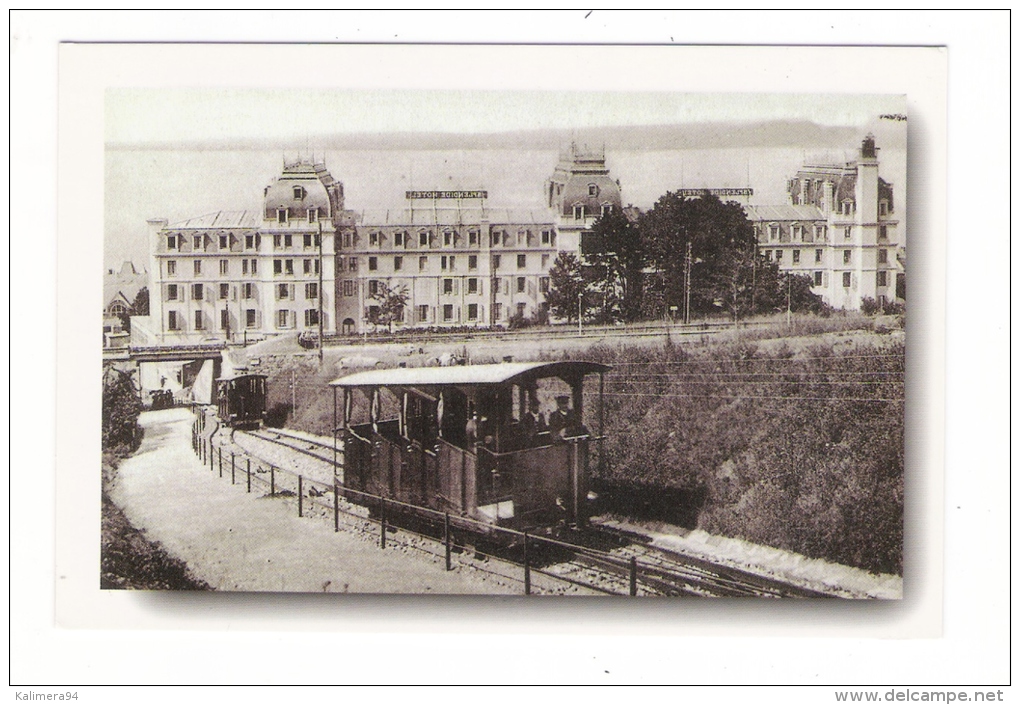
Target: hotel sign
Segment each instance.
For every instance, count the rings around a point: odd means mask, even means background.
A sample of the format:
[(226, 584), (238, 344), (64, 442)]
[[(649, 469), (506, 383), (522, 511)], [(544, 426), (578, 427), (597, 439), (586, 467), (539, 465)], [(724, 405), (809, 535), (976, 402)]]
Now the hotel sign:
[(487, 199), (487, 191), (406, 191), (406, 199), (425, 199), (429, 200), (444, 199)]
[(687, 197), (696, 197), (705, 195), (726, 196), (753, 196), (753, 188), (731, 188), (707, 189), (681, 189), (677, 192), (680, 196)]

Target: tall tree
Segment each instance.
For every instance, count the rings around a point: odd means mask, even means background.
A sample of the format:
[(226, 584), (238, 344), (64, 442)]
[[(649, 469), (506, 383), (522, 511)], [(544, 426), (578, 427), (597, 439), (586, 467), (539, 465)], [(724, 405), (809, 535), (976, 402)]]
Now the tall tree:
[(571, 252), (561, 252), (550, 269), (550, 289), (547, 295), (547, 301), (552, 312), (558, 317), (573, 321), (577, 319), (579, 312), (579, 297), (583, 291), (585, 284), (582, 275), (580, 260)]
[(643, 245), (637, 225), (629, 219), (625, 213), (615, 209), (597, 219), (590, 229), (582, 235), (581, 248), (593, 287), (601, 293), (603, 311), (601, 316), (608, 321), (617, 319), (634, 320), (640, 316), (644, 256)]
[[(661, 197), (652, 209), (643, 214), (639, 222), (642, 244), (649, 264), (656, 274), (649, 285), (660, 289), (651, 296), (666, 310), (673, 306), (683, 309), (686, 278), (686, 260), (689, 243), (691, 256), (690, 270), (691, 312), (706, 313), (717, 311), (726, 299), (733, 300), (734, 288), (742, 289), (743, 272), (754, 275), (756, 252), (756, 243), (752, 225), (739, 203), (720, 201), (718, 197), (707, 194), (697, 198), (686, 198), (673, 191)], [(737, 301), (742, 298), (738, 290)], [(653, 311), (657, 315), (664, 311)]]

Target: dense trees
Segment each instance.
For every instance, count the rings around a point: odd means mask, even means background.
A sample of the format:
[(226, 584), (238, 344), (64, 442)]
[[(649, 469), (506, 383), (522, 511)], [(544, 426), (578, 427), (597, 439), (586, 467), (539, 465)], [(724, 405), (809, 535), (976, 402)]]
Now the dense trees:
[(368, 321), (374, 326), (384, 326), (392, 332), (392, 323), (403, 319), (405, 307), (409, 298), (409, 293), (406, 286), (390, 287), (384, 282), (380, 281), (375, 284), (376, 288), (375, 293), (370, 296), (371, 303), (368, 308)]
[(578, 286), (585, 286), (585, 315), (607, 322), (683, 315), (688, 306), (690, 315), (726, 313), (735, 319), (754, 314), (783, 310), (820, 312), (824, 307), (821, 298), (811, 292), (810, 278), (780, 272), (778, 264), (764, 259), (759, 253), (753, 227), (740, 204), (709, 195), (690, 199), (673, 192), (663, 195), (650, 210), (636, 217), (615, 210), (598, 219), (582, 238), (583, 263), (562, 262), (574, 268), (551, 272), (550, 306), (555, 314), (572, 321), (577, 313)]
[(556, 316), (571, 322), (577, 320), (579, 309), (579, 295), (583, 287), (582, 270), (580, 261), (574, 254), (561, 251), (550, 270), (550, 290), (547, 296), (547, 301), (552, 312)]

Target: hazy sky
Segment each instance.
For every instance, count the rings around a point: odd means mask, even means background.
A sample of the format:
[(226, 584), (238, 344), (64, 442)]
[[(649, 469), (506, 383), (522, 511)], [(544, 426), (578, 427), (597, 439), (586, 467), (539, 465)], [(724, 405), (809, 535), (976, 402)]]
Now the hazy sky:
[(455, 133), (494, 132), (534, 129), (598, 127), (616, 125), (656, 125), (715, 121), (808, 120), (824, 125), (845, 126), (865, 124), (881, 113), (902, 111), (903, 96), (860, 96), (805, 94), (706, 94), (538, 91), (532, 92), (366, 90), (362, 91), (162, 88), (158, 89), (110, 89), (106, 95), (105, 138), (108, 143), (170, 142), (215, 139), (283, 139), (333, 133), (440, 132)]

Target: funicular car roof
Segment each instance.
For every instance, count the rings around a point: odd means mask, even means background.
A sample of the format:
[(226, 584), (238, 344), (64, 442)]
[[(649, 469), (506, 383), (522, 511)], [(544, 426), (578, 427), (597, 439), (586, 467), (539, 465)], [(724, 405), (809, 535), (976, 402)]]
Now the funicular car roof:
[(598, 363), (583, 361), (560, 361), (556, 362), (512, 362), (491, 364), (439, 367), (376, 369), (356, 373), (333, 380), (330, 385), (336, 387), (354, 388), (361, 387), (417, 387), (497, 385), (525, 380), (565, 375), (573, 376), (607, 372), (611, 367)]

